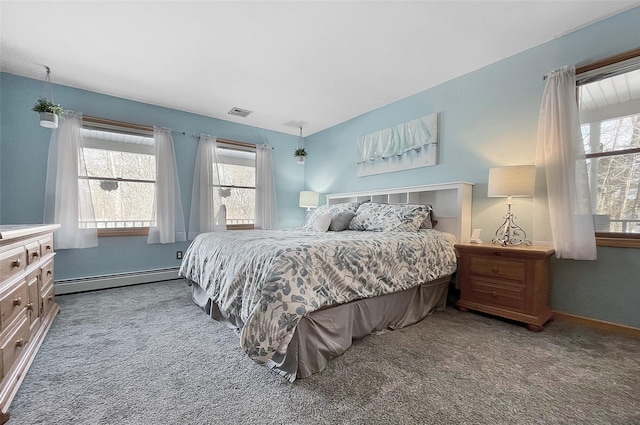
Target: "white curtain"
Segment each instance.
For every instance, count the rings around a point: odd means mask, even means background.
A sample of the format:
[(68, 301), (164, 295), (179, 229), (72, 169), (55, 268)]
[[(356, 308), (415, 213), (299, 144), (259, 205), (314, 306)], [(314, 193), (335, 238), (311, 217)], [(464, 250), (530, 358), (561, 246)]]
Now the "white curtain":
[(89, 180), (78, 177), (87, 175), (83, 152), (83, 139), (81, 134), (82, 124), (82, 114), (68, 112), (59, 119), (59, 127), (53, 131), (50, 140), (46, 182), (44, 223), (56, 223), (61, 225), (54, 238), (55, 248), (59, 249), (82, 248), (94, 247), (98, 245), (97, 231), (95, 227), (91, 228), (85, 226), (95, 226), (95, 218), (90, 191)]
[(255, 210), (256, 208), (254, 227), (257, 229), (274, 229), (278, 221), (278, 215), (275, 188), (275, 181), (273, 172), (272, 157), (271, 153), (272, 149), (269, 145), (256, 145), (256, 199)]
[(150, 227), (147, 244), (162, 243), (171, 243), (179, 241), (186, 241), (186, 233), (175, 156), (175, 151), (170, 129), (154, 127), (154, 138), (156, 157), (156, 179), (154, 203), (154, 209), (156, 221), (156, 226)]
[(584, 148), (581, 135), (578, 108), (576, 98), (575, 67), (565, 66), (549, 74), (542, 100), (539, 121), (537, 141), (537, 167), (545, 168), (550, 221), (556, 257), (579, 260), (595, 260), (597, 255)]
[(217, 144), (215, 138), (202, 135), (200, 139), (196, 159), (193, 183), (188, 237), (190, 241), (201, 233), (226, 230), (226, 212), (218, 186), (220, 182), (217, 155)]

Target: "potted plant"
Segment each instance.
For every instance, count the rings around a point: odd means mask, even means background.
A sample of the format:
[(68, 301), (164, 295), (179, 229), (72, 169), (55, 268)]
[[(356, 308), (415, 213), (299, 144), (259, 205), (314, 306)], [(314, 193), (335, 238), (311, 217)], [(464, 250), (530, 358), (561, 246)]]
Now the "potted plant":
[(58, 104), (55, 104), (43, 97), (40, 97), (32, 109), (34, 111), (40, 113), (40, 125), (44, 127), (51, 128), (57, 128), (58, 124), (58, 116), (64, 112), (64, 110), (62, 106)]
[(294, 155), (297, 159), (297, 163), (300, 164), (304, 164), (305, 158), (307, 154), (306, 150), (303, 148), (298, 148), (294, 151)]

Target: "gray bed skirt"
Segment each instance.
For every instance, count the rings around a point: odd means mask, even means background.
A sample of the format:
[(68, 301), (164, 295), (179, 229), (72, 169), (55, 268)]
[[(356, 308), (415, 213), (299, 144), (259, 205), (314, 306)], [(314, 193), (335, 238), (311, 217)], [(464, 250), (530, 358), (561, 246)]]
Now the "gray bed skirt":
[[(351, 346), (352, 342), (374, 332), (402, 328), (420, 321), (435, 311), (441, 311), (445, 309), (449, 284), (452, 276), (447, 276), (401, 292), (357, 300), (352, 302), (322, 309), (311, 313), (300, 320), (286, 353), (276, 353), (267, 365), (291, 381), (300, 378), (306, 378), (325, 369), (330, 360), (341, 355)], [(225, 321), (224, 317), (200, 286), (189, 281), (192, 287), (192, 300), (214, 319)]]

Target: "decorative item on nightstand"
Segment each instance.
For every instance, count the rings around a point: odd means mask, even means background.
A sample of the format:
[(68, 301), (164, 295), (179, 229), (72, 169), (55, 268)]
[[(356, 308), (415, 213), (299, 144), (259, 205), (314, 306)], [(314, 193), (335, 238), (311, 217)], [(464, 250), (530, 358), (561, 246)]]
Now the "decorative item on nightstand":
[(515, 166), (509, 166), (489, 169), (488, 193), (488, 197), (507, 197), (507, 212), (504, 217), (504, 222), (496, 231), (495, 236), (492, 240), (494, 244), (499, 244), (503, 246), (531, 245), (531, 241), (526, 238), (526, 232), (518, 225), (514, 222), (516, 217), (511, 210), (512, 201), (512, 197), (530, 197), (534, 196), (536, 167), (532, 165), (519, 165)]

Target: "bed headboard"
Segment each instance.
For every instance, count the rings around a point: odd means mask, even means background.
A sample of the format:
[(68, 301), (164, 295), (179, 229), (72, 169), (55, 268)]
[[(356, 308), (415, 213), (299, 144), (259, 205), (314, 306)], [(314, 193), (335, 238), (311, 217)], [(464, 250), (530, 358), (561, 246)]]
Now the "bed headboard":
[(467, 182), (447, 183), (416, 186), (379, 190), (372, 190), (359, 192), (331, 194), (326, 195), (328, 205), (345, 202), (366, 201), (394, 204), (431, 204), (438, 222), (435, 229), (451, 233), (455, 235), (458, 242), (468, 243), (471, 235), (471, 224), (472, 184)]

